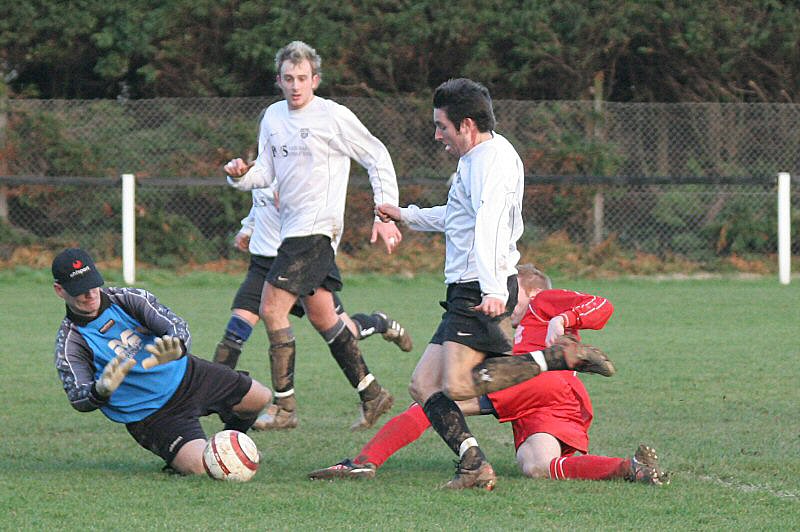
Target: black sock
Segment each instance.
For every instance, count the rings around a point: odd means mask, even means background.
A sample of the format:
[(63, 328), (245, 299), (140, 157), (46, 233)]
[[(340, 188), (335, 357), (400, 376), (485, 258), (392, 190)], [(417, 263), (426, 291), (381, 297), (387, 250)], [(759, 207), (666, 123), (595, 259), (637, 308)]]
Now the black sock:
[[(358, 389), (359, 384), (369, 375), (369, 371), (358, 346), (357, 340), (347, 326), (340, 320), (333, 328), (320, 333), (328, 344), (331, 353), (353, 388)], [(358, 391), (362, 401), (367, 401), (377, 397), (380, 387), (374, 379), (365, 389)]]
[(235, 414), (233, 414), (225, 420), (224, 426), (224, 430), (235, 430), (244, 433), (246, 433), (255, 421), (258, 416), (254, 416), (247, 418), (242, 418)]
[[(442, 392), (436, 392), (423, 404), (423, 410), (430, 421), (432, 426), (440, 436), (456, 455), (460, 454), (461, 444), (466, 440), (473, 437), (468, 428), (465, 418), (455, 402)], [(486, 458), (478, 446), (472, 446), (460, 458), (462, 467), (469, 469), (475, 469)]]
[(379, 395), (381, 387), (376, 380), (372, 380), (366, 388), (358, 392), (360, 397), (362, 401), (368, 401), (373, 399)]
[(480, 415), (492, 415), (499, 419), (499, 417), (497, 413), (493, 404), (487, 395), (482, 395), (478, 397)]
[(374, 313), (368, 316), (364, 314), (356, 314), (351, 316), (351, 320), (355, 323), (359, 331), (359, 339), (362, 339), (377, 333), (385, 333), (388, 329), (388, 325), (384, 316), (378, 313)]
[(234, 411), (232, 407), (225, 406), (217, 413), (224, 424), (224, 430), (235, 430), (244, 433), (248, 431), (257, 418), (258, 413), (246, 415), (240, 414)]
[(460, 466), (465, 469), (472, 470), (477, 469), (486, 458), (484, 454), (480, 448), (476, 446), (472, 446), (466, 450), (460, 459)]

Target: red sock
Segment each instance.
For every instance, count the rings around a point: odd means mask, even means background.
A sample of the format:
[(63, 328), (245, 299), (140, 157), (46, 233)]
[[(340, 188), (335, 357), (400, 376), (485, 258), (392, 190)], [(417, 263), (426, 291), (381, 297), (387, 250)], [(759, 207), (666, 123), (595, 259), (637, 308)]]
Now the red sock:
[(421, 406), (415, 403), (404, 412), (392, 418), (366, 443), (354, 461), (359, 464), (372, 463), (378, 468), (395, 452), (419, 438), (430, 425), (430, 423)]
[(623, 478), (625, 473), (630, 468), (630, 459), (592, 455), (581, 455), (561, 457), (552, 460), (549, 466), (549, 478), (558, 480), (569, 479), (606, 480), (612, 479)]

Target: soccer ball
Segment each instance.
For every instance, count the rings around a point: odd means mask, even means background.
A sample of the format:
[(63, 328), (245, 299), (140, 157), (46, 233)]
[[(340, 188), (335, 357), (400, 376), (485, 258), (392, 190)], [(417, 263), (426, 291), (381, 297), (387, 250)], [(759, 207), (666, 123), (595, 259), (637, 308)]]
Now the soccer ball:
[(203, 464), (208, 476), (220, 480), (244, 482), (250, 480), (258, 470), (260, 457), (256, 445), (251, 438), (241, 432), (233, 430), (224, 430), (213, 435), (208, 441), (203, 454)]

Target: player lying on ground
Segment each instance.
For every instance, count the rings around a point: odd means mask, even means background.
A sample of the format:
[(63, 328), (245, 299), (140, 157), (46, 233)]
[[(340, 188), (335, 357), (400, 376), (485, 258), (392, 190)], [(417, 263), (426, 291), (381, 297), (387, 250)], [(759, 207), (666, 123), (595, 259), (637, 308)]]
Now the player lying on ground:
[(271, 391), (245, 374), (189, 354), (191, 347), (191, 337), (187, 323), (145, 290), (130, 288), (100, 288), (104, 282), (91, 257), (82, 249), (63, 250), (53, 261), (54, 290), (66, 303), (66, 315), (58, 331), (55, 348), (55, 364), (71, 405), (78, 411), (87, 412), (99, 409), (112, 421), (123, 424), (141, 446), (164, 459), (168, 466), (182, 474), (203, 474), (202, 455), (207, 440), (198, 416), (218, 413), (226, 428), (246, 433), (258, 414), (271, 400)]
[[(231, 315), (224, 334), (215, 351), (214, 361), (235, 368), (243, 348), (260, 318), (259, 309), (267, 275), (280, 247), (280, 216), (272, 187), (252, 190), (253, 205), (247, 217), (242, 220), (242, 226), (235, 238), (236, 249), (250, 253), (250, 263), (248, 271), (233, 300)], [(412, 338), (405, 328), (382, 312), (375, 312), (370, 315), (358, 314), (351, 317), (347, 315), (337, 294), (333, 292), (333, 296), (336, 312), (358, 341), (377, 333), (382, 334), (383, 338), (396, 344), (402, 350), (408, 352), (413, 348)], [(277, 404), (271, 404), (252, 425), (254, 430), (294, 429), (299, 422), (296, 412), (279, 408)], [(356, 421), (351, 428), (355, 429), (368, 428), (377, 418), (362, 408)], [(292, 315), (303, 317), (305, 313), (301, 300), (289, 311)]]
[[(332, 293), (342, 289), (342, 280), (335, 262), (335, 248), (343, 230), (347, 187), (352, 158), (367, 170), (375, 203), (398, 204), (398, 190), (395, 171), (388, 151), (383, 143), (371, 134), (351, 110), (314, 94), (321, 80), (321, 58), (313, 48), (300, 41), (293, 41), (279, 50), (275, 57), (276, 81), (285, 98), (267, 107), (260, 123), (257, 158), (252, 165), (237, 157), (223, 166), (230, 185), (245, 191), (272, 186), (280, 196), (280, 247), (267, 275), (258, 313), (265, 324), (270, 345), (270, 364), (272, 383), (275, 394), (274, 420), (296, 417), (297, 403), (294, 393), (295, 339), (289, 315), (297, 300), (301, 299), (308, 319), (325, 341), (334, 357), (361, 399), (361, 412), (354, 428), (368, 428), (393, 405), (394, 398), (369, 371), (355, 336), (336, 312)], [(389, 254), (401, 242), (402, 235), (394, 223), (375, 219), (370, 242), (382, 239)]]
[[(534, 478), (603, 480), (621, 479), (658, 485), (668, 483), (667, 476), (660, 468), (655, 449), (641, 444), (631, 458), (608, 457), (588, 454), (589, 443), (588, 430), (592, 420), (592, 406), (587, 390), (573, 371), (553, 371), (544, 373), (520, 384), (471, 400), (458, 403), (465, 415), (493, 414), (502, 422), (512, 421), (518, 463), (525, 475)], [(531, 265), (518, 266), (519, 302), (513, 314), (516, 330), (514, 352), (520, 354), (544, 348), (566, 332), (578, 336), (578, 329), (602, 329), (614, 310), (606, 298), (571, 291), (551, 289), (549, 278)], [(310, 479), (373, 478), (380, 466), (395, 452), (419, 438), (431, 424), (422, 408), (415, 402), (409, 409), (387, 422), (353, 459), (346, 459), (336, 465), (309, 473)]]
[(446, 487), (457, 489), (478, 487), (491, 490), (496, 482), (496, 475), (455, 401), (469, 399), (518, 384), (549, 369), (567, 369), (613, 375), (613, 365), (601, 351), (564, 337), (549, 347), (532, 355), (512, 356), (513, 341), (510, 317), (517, 303), (518, 291), (515, 268), (520, 256), (516, 243), (523, 232), (522, 205), (524, 175), (522, 162), (513, 145), (494, 130), (495, 120), (491, 97), (487, 88), (472, 80), (462, 78), (445, 81), (433, 93), (434, 138), (445, 145), (445, 150), (459, 157), (456, 174), (451, 184), (446, 205), (423, 208), (413, 205), (402, 209), (390, 204), (377, 205), (376, 212), (382, 220), (404, 222), (413, 230), (445, 232), (446, 312), (415, 369), (409, 390), (414, 400), (421, 405), (437, 434), (459, 458), (455, 475)]

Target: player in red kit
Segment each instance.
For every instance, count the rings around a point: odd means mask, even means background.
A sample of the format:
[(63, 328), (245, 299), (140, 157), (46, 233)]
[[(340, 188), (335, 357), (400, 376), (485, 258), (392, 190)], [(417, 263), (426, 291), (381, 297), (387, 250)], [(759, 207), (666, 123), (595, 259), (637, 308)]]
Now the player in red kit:
[[(587, 390), (574, 371), (547, 371), (520, 384), (470, 400), (457, 402), (465, 415), (493, 414), (502, 422), (512, 422), (518, 463), (525, 475), (534, 478), (603, 480), (620, 479), (661, 485), (668, 482), (667, 474), (660, 468), (655, 449), (641, 444), (631, 458), (608, 457), (589, 454), (588, 430), (593, 417), (592, 405)], [(552, 289), (549, 278), (531, 265), (519, 265), (519, 302), (511, 318), (516, 327), (514, 354), (530, 353), (543, 349), (565, 334), (579, 335), (579, 329), (602, 329), (613, 312), (613, 305), (605, 298), (568, 290)], [(347, 459), (333, 466), (309, 473), (310, 479), (373, 478), (376, 470), (396, 451), (420, 437), (430, 424), (421, 407), (415, 403), (406, 411), (390, 420), (362, 449), (355, 459)]]

